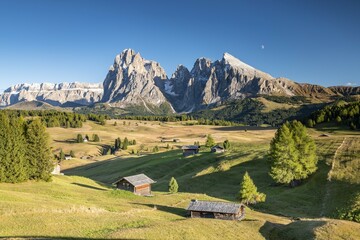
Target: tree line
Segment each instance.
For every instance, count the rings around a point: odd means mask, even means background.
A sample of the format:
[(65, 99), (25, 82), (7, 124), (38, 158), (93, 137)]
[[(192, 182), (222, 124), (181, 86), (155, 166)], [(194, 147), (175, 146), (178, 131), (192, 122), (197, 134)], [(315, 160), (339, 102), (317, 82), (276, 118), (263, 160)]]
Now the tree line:
[(8, 115), (6, 112), (2, 111), (0, 113), (0, 182), (6, 182), (13, 183), (22, 182), (28, 180), (42, 180), (49, 181), (51, 178), (51, 173), (54, 167), (53, 157), (49, 145), (49, 139), (44, 125), (39, 118), (26, 121), (23, 117), (12, 114)]
[(27, 118), (28, 117), (40, 117), (42, 122), (44, 123), (46, 127), (52, 127), (75, 128), (81, 128), (84, 122), (88, 120), (95, 121), (101, 125), (105, 125), (106, 120), (111, 118), (105, 115), (96, 114), (90, 113), (92, 114), (82, 114), (71, 112), (65, 112), (53, 110), (2, 110), (6, 115), (10, 116)]
[(339, 101), (331, 105), (326, 106), (320, 110), (314, 112), (310, 116), (306, 121), (306, 125), (309, 127), (313, 127), (320, 123), (331, 122), (335, 122), (339, 124), (345, 125), (350, 127), (351, 130), (360, 129), (360, 101), (348, 103), (343, 101)]

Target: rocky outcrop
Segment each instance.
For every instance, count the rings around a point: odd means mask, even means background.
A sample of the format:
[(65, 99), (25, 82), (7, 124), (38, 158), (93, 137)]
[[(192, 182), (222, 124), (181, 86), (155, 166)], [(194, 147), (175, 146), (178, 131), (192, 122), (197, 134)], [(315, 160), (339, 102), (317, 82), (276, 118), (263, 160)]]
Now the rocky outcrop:
[(104, 90), (104, 94), (101, 102), (107, 102), (114, 106), (123, 108), (134, 105), (142, 105), (151, 113), (151, 106), (155, 106), (158, 107), (165, 103), (170, 104), (163, 94), (161, 89), (165, 88), (164, 82), (167, 78), (166, 73), (159, 63), (143, 59), (140, 54), (130, 49), (126, 49), (120, 54), (116, 56), (113, 65), (111, 66), (103, 84)]
[(197, 59), (190, 73), (184, 66), (179, 66), (172, 76), (170, 80), (165, 81), (166, 90), (165, 95), (170, 99), (173, 106), (177, 112), (190, 112), (199, 109), (220, 104), (231, 99), (240, 99), (261, 94), (270, 95), (277, 95), (292, 96), (296, 95), (314, 97), (320, 97), (337, 95), (332, 91), (324, 87), (313, 85), (296, 83), (286, 78), (275, 78), (264, 72), (260, 71), (225, 52), (222, 59), (213, 62), (208, 59), (204, 58)]
[(329, 87), (329, 89), (338, 94), (340, 94), (344, 96), (356, 95), (360, 95), (360, 87), (343, 86), (332, 86), (334, 87)]
[(0, 106), (6, 106), (15, 104), (22, 101), (40, 101), (48, 103), (54, 106), (60, 106), (65, 103), (70, 102), (83, 105), (88, 105), (101, 100), (103, 92), (102, 84), (82, 83), (76, 83), (66, 83), (54, 84), (50, 83), (32, 84), (18, 84), (11, 87), (4, 91), (4, 92), (0, 97)]
[(86, 105), (100, 101), (114, 107), (128, 108), (142, 106), (136, 110), (159, 114), (164, 109), (171, 112), (188, 112), (219, 105), (229, 100), (240, 99), (260, 95), (303, 96), (323, 101), (327, 101), (338, 96), (360, 94), (360, 87), (332, 87), (328, 88), (316, 85), (297, 83), (285, 78), (276, 78), (249, 65), (236, 58), (228, 53), (224, 53), (222, 59), (214, 61), (204, 58), (197, 59), (190, 72), (185, 66), (180, 64), (169, 80), (159, 63), (142, 58), (140, 54), (131, 49), (127, 49), (117, 55), (107, 74), (103, 84), (64, 83), (60, 84), (19, 84), (8, 89), (0, 96), (0, 105), (4, 106), (13, 104), (22, 101), (31, 101), (35, 100), (49, 103), (56, 106), (67, 106), (69, 102)]

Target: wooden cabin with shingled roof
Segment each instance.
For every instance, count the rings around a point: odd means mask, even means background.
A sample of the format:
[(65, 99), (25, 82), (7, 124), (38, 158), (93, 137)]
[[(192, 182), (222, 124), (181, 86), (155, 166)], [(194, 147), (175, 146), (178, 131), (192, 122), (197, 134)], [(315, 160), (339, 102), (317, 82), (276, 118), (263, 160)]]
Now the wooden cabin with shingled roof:
[(151, 196), (151, 184), (155, 183), (157, 182), (153, 180), (144, 174), (137, 174), (139, 175), (135, 175), (124, 177), (120, 179), (114, 183), (118, 189), (124, 190), (132, 192), (137, 195), (146, 196)]
[(187, 209), (189, 211), (189, 215), (193, 218), (211, 218), (229, 220), (242, 220), (245, 216), (245, 207), (243, 204), (239, 204), (228, 202), (205, 201), (191, 200), (191, 201)]

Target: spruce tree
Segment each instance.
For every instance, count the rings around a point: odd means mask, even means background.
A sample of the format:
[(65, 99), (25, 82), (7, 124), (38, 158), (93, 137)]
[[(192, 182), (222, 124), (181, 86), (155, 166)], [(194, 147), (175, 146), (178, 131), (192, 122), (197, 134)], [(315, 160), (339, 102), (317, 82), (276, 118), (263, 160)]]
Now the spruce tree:
[(0, 144), (0, 181), (13, 183), (25, 181), (28, 177), (28, 171), (26, 159), (26, 144), (24, 134), (24, 122), (20, 119), (14, 116), (7, 116), (7, 113), (0, 113), (0, 135), (1, 139)]
[(77, 134), (76, 142), (79, 143), (83, 143), (83, 139), (82, 134)]
[(205, 145), (207, 147), (211, 147), (215, 145), (215, 142), (212, 136), (211, 135), (210, 133), (208, 136), (207, 134), (207, 139)]
[(129, 142), (126, 136), (125, 138), (122, 145), (122, 149), (125, 150), (128, 148)]
[(264, 202), (266, 197), (266, 195), (262, 193), (257, 192), (257, 188), (247, 172), (244, 175), (243, 180), (241, 183), (240, 188), (239, 197), (242, 202), (248, 204), (254, 204), (258, 202)]
[(59, 158), (60, 161), (65, 159), (65, 154), (62, 149), (60, 149)]
[(176, 193), (178, 192), (178, 188), (179, 188), (178, 184), (175, 178), (173, 177), (172, 177), (169, 183), (169, 192), (172, 193)]
[(230, 149), (231, 145), (229, 141), (230, 140), (225, 140), (223, 144), (224, 149), (226, 149), (226, 150)]
[(29, 165), (29, 178), (32, 179), (49, 181), (51, 178), (51, 173), (54, 167), (54, 164), (51, 151), (50, 150), (49, 141), (49, 137), (44, 126), (39, 119), (35, 119), (30, 123), (29, 123), (26, 129), (26, 136), (27, 146), (26, 151), (27, 151), (26, 155)]
[(272, 160), (272, 164), (270, 172), (270, 176), (278, 183), (282, 183), (294, 185), (296, 182), (306, 178), (317, 170), (317, 166), (316, 145), (312, 138), (308, 135), (305, 127), (299, 121), (294, 121), (290, 123), (288, 121), (278, 129), (270, 144), (270, 156)]

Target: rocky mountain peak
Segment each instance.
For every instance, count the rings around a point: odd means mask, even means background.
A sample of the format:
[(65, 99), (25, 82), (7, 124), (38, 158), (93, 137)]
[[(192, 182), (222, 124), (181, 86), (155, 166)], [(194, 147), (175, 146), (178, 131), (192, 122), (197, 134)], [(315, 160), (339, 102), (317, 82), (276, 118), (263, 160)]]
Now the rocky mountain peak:
[(221, 61), (221, 62), (229, 68), (230, 67), (235, 69), (239, 71), (240, 74), (253, 77), (267, 79), (273, 79), (273, 77), (271, 75), (261, 71), (245, 63), (239, 59), (230, 54), (226, 52), (225, 52)]
[(160, 65), (159, 63), (142, 58), (140, 54), (131, 49), (125, 49), (124, 51), (116, 56), (114, 62), (109, 71), (104, 82), (104, 95), (102, 101), (111, 103), (113, 106), (124, 107), (131, 105), (142, 105), (151, 112), (151, 105), (155, 106), (159, 106), (164, 103), (168, 103), (161, 90), (159, 89), (164, 87), (164, 81), (168, 79), (164, 69)]

